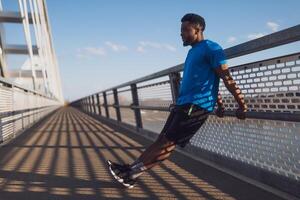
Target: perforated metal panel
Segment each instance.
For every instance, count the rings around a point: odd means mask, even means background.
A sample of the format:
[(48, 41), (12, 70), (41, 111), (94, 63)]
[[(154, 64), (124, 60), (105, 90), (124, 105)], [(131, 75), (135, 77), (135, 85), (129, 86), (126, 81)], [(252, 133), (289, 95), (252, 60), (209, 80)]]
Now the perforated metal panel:
[(12, 98), (13, 94), (12, 90), (9, 88), (4, 86), (0, 84), (0, 112), (8, 112), (13, 110)]
[(1, 84), (0, 87), (0, 143), (13, 138), (23, 130), (27, 128), (34, 123), (44, 116), (58, 107), (61, 104), (55, 100), (44, 97), (13, 86), (8, 84)]
[(144, 129), (152, 131), (156, 133), (160, 133), (160, 132), (164, 126), (167, 118), (169, 116), (169, 112), (153, 110), (141, 110), (141, 114), (143, 123), (143, 127)]
[(209, 116), (208, 120), (205, 123), (198, 131), (191, 141), (191, 145), (228, 157), (274, 172), (296, 180), (300, 180), (300, 123), (296, 122), (288, 122), (272, 120), (246, 119), (245, 121), (230, 117), (225, 117), (224, 119), (213, 116)]
[[(234, 79), (245, 95), (245, 100), (249, 108), (249, 111), (270, 112), (279, 112), (300, 113), (300, 54), (295, 54), (290, 56), (285, 56), (280, 58), (272, 59), (266, 61), (247, 64), (231, 68), (231, 73)], [(224, 104), (227, 110), (232, 110), (238, 107), (237, 103), (224, 85), (222, 81), (221, 81), (219, 89), (223, 97)]]
[(141, 83), (137, 85), (138, 89), (139, 105), (142, 106), (153, 106), (168, 107), (172, 102), (172, 95), (169, 77), (161, 77), (163, 78), (156, 79), (149, 81)]

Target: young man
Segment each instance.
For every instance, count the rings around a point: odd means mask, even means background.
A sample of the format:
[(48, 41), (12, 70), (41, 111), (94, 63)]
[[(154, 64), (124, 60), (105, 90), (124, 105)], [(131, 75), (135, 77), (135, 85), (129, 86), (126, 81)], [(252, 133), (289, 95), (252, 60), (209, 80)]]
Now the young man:
[(163, 129), (156, 141), (145, 150), (136, 161), (131, 164), (122, 165), (108, 161), (110, 171), (117, 180), (125, 186), (129, 188), (133, 187), (137, 179), (144, 171), (148, 170), (159, 163), (168, 158), (178, 144), (183, 148), (207, 119), (209, 113), (213, 111), (217, 102), (216, 116), (223, 117), (224, 108), (219, 90), (219, 80), (222, 79), (226, 87), (234, 97), (240, 107), (236, 111), (237, 118), (241, 119), (245, 119), (245, 115), (247, 108), (241, 91), (233, 79), (228, 69), (226, 58), (222, 47), (215, 42), (204, 38), (203, 33), (205, 29), (205, 20), (199, 15), (190, 13), (185, 15), (181, 20), (181, 35), (183, 42), (183, 46), (191, 46), (185, 61), (182, 81), (180, 88), (179, 96), (174, 106), (170, 107), (170, 114)]

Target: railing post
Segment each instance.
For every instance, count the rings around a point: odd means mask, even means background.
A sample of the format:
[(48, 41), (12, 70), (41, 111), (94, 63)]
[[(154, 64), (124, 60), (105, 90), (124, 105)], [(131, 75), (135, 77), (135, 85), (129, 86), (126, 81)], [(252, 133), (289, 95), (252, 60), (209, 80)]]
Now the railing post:
[(91, 107), (91, 100), (89, 95), (88, 100), (88, 108), (90, 114), (92, 112)]
[(169, 74), (170, 83), (172, 95), (172, 99), (174, 104), (176, 103), (179, 93), (180, 81), (180, 73), (178, 72), (174, 72)]
[(88, 95), (87, 100), (88, 110), (89, 114), (91, 112), (91, 108), (90, 103), (91, 105), (90, 98)]
[(85, 100), (85, 111), (88, 112), (88, 105), (87, 98), (85, 98), (84, 102)]
[(91, 113), (93, 113), (93, 107), (92, 100), (92, 96), (89, 97), (90, 101), (90, 105)]
[(86, 110), (86, 99), (83, 99), (83, 105), (84, 107), (83, 108), (85, 112)]
[[(139, 129), (143, 128), (141, 115), (140, 108), (134, 107), (133, 109), (135, 114), (136, 124), (137, 129), (139, 132)], [(139, 106), (139, 104), (138, 93), (136, 84), (131, 84), (132, 100), (133, 101), (132, 106)]]
[(100, 98), (99, 93), (98, 92), (96, 95), (96, 101), (99, 115), (102, 115), (101, 111)]
[(92, 108), (93, 112), (92, 110), (93, 114), (97, 114), (96, 111), (95, 98), (94, 100), (95, 95), (93, 95), (91, 96), (92, 100)]
[(107, 99), (106, 92), (103, 92), (104, 105), (106, 114), (106, 117), (109, 118), (110, 116), (109, 117), (109, 112), (107, 103)]
[(120, 121), (121, 121), (121, 116), (119, 104), (118, 95), (117, 89), (113, 89), (114, 101), (114, 105), (116, 112), (117, 120)]
[(88, 98), (85, 98), (85, 111), (88, 112), (89, 111), (88, 108)]
[(2, 123), (2, 119), (0, 116), (0, 143), (4, 142), (3, 141), (3, 134), (2, 131), (3, 133), (2, 126), (3, 128)]

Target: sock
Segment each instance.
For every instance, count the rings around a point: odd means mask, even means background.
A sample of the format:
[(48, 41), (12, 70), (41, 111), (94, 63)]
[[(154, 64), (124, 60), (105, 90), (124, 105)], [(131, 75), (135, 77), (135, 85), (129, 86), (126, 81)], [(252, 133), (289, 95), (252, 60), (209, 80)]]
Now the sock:
[(136, 159), (133, 163), (129, 165), (130, 167), (130, 168), (139, 163), (140, 162), (142, 161), (138, 158), (139, 159)]
[(130, 165), (131, 171), (129, 173), (130, 177), (134, 179), (143, 174), (146, 169), (147, 171), (147, 169), (144, 165), (142, 161), (138, 160), (137, 160), (132, 164)]

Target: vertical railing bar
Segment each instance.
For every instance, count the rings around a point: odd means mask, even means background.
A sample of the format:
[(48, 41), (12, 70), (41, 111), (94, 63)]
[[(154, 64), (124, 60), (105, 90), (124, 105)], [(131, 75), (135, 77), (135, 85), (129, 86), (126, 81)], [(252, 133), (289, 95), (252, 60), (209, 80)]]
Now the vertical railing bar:
[[(135, 107), (133, 108), (134, 112), (136, 121), (136, 125), (137, 131), (138, 131), (143, 128), (142, 120), (141, 115), (140, 108)], [(131, 84), (132, 101), (133, 101), (132, 105), (135, 106), (139, 106), (139, 104), (138, 93), (136, 84)]]
[(96, 104), (97, 102), (98, 114), (101, 115), (102, 115), (101, 110), (100, 97), (98, 92), (96, 95), (96, 102), (97, 100)]
[(117, 89), (113, 89), (114, 101), (114, 105), (117, 117), (117, 120), (120, 121), (121, 121), (121, 115), (120, 110), (118, 97), (118, 93)]
[(107, 99), (106, 92), (103, 92), (104, 105), (106, 114), (107, 119), (108, 118), (110, 118), (109, 113), (107, 102)]
[(174, 73), (170, 73), (169, 76), (171, 89), (173, 104), (175, 104), (179, 95), (180, 79), (181, 77), (179, 72), (172, 72)]

